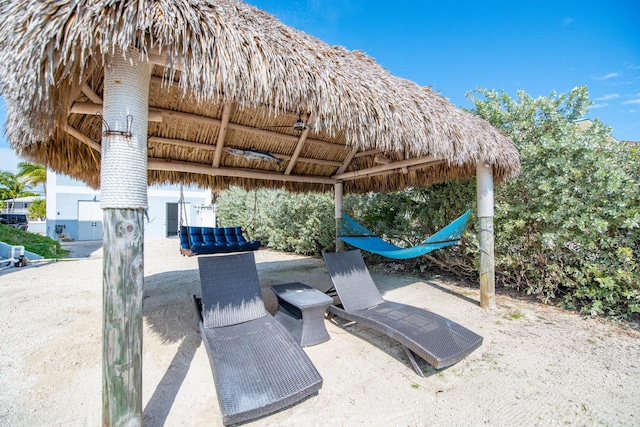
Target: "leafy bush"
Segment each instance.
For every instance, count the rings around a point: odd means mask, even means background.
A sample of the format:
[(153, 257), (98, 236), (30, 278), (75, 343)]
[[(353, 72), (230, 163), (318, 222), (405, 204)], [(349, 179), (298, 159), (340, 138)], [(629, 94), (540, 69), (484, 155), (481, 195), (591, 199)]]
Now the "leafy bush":
[[(396, 192), (384, 194), (351, 195), (345, 199), (344, 207), (347, 213), (363, 225), (388, 241), (402, 247), (417, 245), (428, 237), (448, 224), (475, 204), (475, 181), (462, 180), (425, 187), (408, 189), (403, 192)], [(474, 219), (473, 215), (460, 244), (446, 249), (432, 252), (424, 256), (395, 263), (403, 264), (405, 268), (422, 272), (435, 269), (442, 270), (469, 278), (475, 278), (477, 269), (474, 265), (477, 246), (474, 229)], [(382, 261), (386, 259), (370, 256), (367, 257)]]
[(47, 237), (16, 229), (12, 227), (4, 225), (0, 225), (0, 241), (10, 245), (19, 246), (24, 246), (26, 250), (50, 259), (61, 258), (67, 256), (69, 251), (62, 249), (59, 241)]
[(220, 193), (217, 201), (218, 207), (217, 211), (221, 226), (242, 225), (254, 239), (258, 239), (270, 248), (313, 255), (319, 255), (322, 251), (335, 250), (335, 226), (333, 202), (332, 196), (327, 194), (293, 194), (280, 190), (254, 190), (247, 192), (235, 187)]
[(585, 314), (603, 314), (628, 319), (640, 313), (640, 187), (640, 161), (635, 149), (610, 137), (610, 129), (597, 120), (586, 131), (576, 127), (576, 119), (585, 114), (589, 102), (586, 87), (577, 87), (569, 93), (534, 99), (521, 91), (515, 101), (503, 92), (479, 90), (473, 96), (477, 113), (511, 136), (520, 152), (523, 169), (521, 176), (496, 189), (496, 258), (497, 280), (505, 285), (521, 289), (546, 301), (560, 299), (566, 307), (578, 309)]
[[(546, 302), (560, 302), (566, 307), (588, 314), (627, 318), (637, 317), (640, 310), (640, 147), (619, 142), (610, 137), (610, 129), (597, 120), (586, 130), (577, 128), (575, 120), (584, 115), (590, 102), (586, 87), (577, 87), (569, 93), (534, 99), (521, 91), (515, 100), (505, 93), (480, 89), (469, 95), (475, 105), (474, 113), (486, 119), (509, 135), (519, 148), (523, 170), (521, 176), (495, 188), (495, 256), (497, 284), (523, 291)], [(228, 225), (242, 224), (272, 248), (316, 255), (323, 251), (335, 250), (333, 194), (290, 194), (283, 191), (258, 190), (247, 193), (237, 188), (222, 193), (219, 199), (219, 217)], [(464, 180), (387, 194), (347, 195), (344, 201), (344, 210), (368, 228), (386, 239), (403, 246), (415, 245), (475, 205), (475, 180)], [(476, 220), (472, 217), (461, 244), (401, 263), (411, 270), (444, 269), (477, 281), (478, 266)]]
[[(236, 187), (220, 193), (217, 202), (217, 211), (221, 226), (241, 225), (247, 229), (253, 238), (262, 240), (265, 245), (276, 250), (290, 251), (310, 255), (320, 255), (323, 251), (335, 251), (335, 236), (334, 199), (332, 194), (293, 194), (280, 190), (253, 190), (248, 192)], [(409, 246), (417, 244), (467, 210), (473, 203), (474, 191), (466, 181), (461, 183), (448, 183), (425, 188), (385, 194), (347, 195), (344, 200), (344, 210), (364, 225), (385, 238), (398, 244)], [(435, 262), (441, 267), (447, 265), (430, 257), (414, 260), (416, 264), (422, 271)], [(465, 250), (458, 247), (455, 253)]]
[(46, 199), (36, 199), (30, 204), (28, 208), (29, 214), (29, 219), (46, 219)]

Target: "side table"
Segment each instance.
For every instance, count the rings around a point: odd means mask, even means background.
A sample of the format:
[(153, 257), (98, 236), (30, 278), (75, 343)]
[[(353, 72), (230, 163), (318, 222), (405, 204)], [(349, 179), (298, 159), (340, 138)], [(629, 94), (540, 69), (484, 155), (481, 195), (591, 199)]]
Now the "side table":
[(314, 345), (326, 341), (330, 338), (324, 323), (324, 313), (334, 300), (320, 291), (298, 282), (270, 286), (277, 298), (278, 308), (274, 317), (286, 328), (302, 347)]

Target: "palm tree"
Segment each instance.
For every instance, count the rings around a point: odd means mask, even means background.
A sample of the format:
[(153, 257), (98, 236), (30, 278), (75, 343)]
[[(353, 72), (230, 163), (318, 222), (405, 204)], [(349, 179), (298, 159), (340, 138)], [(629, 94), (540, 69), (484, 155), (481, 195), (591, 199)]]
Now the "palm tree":
[(35, 187), (39, 184), (43, 184), (46, 199), (46, 187), (47, 175), (46, 168), (42, 165), (26, 162), (19, 162), (18, 165), (18, 171), (17, 176), (24, 179), (24, 180), (30, 187)]
[(0, 174), (0, 199), (5, 200), (12, 199), (13, 203), (12, 208), (13, 210), (15, 206), (15, 199), (21, 197), (38, 196), (38, 194), (27, 190), (31, 188), (26, 179), (20, 177), (20, 176), (7, 171), (2, 171)]

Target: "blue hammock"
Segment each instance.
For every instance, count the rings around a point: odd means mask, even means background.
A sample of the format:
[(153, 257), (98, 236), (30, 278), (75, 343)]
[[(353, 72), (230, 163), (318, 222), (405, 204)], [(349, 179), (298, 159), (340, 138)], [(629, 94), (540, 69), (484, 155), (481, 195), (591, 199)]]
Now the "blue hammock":
[(343, 220), (338, 237), (343, 241), (357, 248), (377, 254), (386, 257), (396, 259), (407, 259), (417, 257), (438, 249), (458, 243), (467, 225), (471, 211), (471, 209), (448, 225), (440, 230), (418, 245), (408, 248), (402, 248), (387, 242), (345, 214)]

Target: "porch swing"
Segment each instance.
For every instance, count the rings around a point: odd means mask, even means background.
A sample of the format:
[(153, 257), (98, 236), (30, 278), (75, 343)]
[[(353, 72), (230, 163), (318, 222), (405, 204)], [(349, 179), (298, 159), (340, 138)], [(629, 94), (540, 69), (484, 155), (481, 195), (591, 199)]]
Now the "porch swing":
[(187, 220), (186, 204), (184, 198), (182, 186), (180, 187), (180, 199), (179, 204), (181, 207), (179, 228), (178, 233), (180, 240), (180, 253), (184, 256), (190, 256), (206, 254), (227, 253), (249, 251), (256, 251), (261, 245), (261, 241), (251, 239), (248, 234), (241, 226), (227, 227), (211, 227), (189, 226)]

